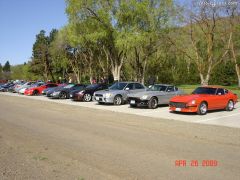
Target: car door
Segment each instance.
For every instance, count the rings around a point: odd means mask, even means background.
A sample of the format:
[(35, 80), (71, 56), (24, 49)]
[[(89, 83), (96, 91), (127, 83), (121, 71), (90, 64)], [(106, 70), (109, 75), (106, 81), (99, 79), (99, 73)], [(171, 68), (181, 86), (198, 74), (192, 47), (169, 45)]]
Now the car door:
[(133, 89), (132, 93), (136, 93), (141, 92), (145, 90), (145, 88), (142, 84), (138, 83), (134, 83), (134, 91)]
[(168, 86), (166, 89), (165, 94), (166, 92), (166, 95), (162, 97), (162, 102), (165, 102), (163, 103), (168, 104), (170, 99), (176, 95), (177, 93), (177, 92), (174, 86)]
[(130, 83), (128, 84), (127, 85), (124, 89), (125, 90), (121, 92), (122, 98), (123, 96), (124, 101), (127, 100), (128, 95), (127, 97), (128, 94), (133, 94), (134, 92), (134, 83)]
[(225, 108), (228, 102), (228, 98), (226, 93), (225, 92), (223, 88), (218, 88), (216, 92), (216, 99), (215, 97), (216, 108), (221, 109)]

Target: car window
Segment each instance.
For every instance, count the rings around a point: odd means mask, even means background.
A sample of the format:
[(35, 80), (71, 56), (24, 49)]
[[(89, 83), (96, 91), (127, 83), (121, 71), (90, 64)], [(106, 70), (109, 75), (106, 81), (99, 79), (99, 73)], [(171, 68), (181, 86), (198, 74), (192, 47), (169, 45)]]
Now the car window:
[(133, 90), (134, 89), (134, 85), (135, 84), (131, 83), (127, 85), (125, 89), (128, 88), (130, 89), (128, 90)]
[(135, 89), (144, 89), (144, 86), (143, 85), (139, 83), (135, 83)]
[(47, 87), (56, 87), (56, 85), (54, 84), (47, 84)]
[(206, 87), (198, 87), (198, 88), (194, 90), (192, 94), (204, 94), (215, 95), (216, 93), (217, 88), (216, 90), (216, 88)]
[(215, 94), (220, 95), (224, 95), (225, 94), (224, 89), (220, 88), (218, 90), (217, 88), (217, 93)]
[(127, 84), (128, 83), (121, 82), (117, 82), (115, 83), (111, 86), (108, 88), (111, 90), (123, 90), (124, 88)]
[(224, 89), (225, 94), (228, 94), (229, 91), (226, 89)]
[(76, 90), (80, 90), (84, 88), (84, 86), (76, 86), (72, 89)]
[(174, 86), (168, 86), (167, 88), (167, 92), (174, 92)]
[(69, 89), (75, 86), (73, 85), (75, 84), (70, 84), (66, 86), (64, 86), (65, 89)]

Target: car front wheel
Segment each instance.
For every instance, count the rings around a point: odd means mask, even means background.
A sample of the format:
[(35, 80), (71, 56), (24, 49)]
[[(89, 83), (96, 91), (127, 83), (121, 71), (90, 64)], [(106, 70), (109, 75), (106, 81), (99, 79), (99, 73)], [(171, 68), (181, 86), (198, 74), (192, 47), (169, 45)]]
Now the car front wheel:
[(38, 95), (38, 91), (36, 90), (34, 90), (33, 93), (34, 96)]
[(65, 92), (61, 92), (59, 96), (60, 99), (66, 99), (67, 98), (67, 94)]
[(208, 114), (207, 113), (208, 108), (206, 102), (202, 102), (199, 106), (198, 109), (197, 114), (202, 115)]
[(85, 100), (83, 101), (90, 102), (92, 98), (92, 96), (91, 95), (87, 93), (88, 94), (85, 94), (83, 98)]
[(234, 102), (231, 100), (229, 100), (227, 105), (225, 109), (227, 111), (232, 111), (234, 108)]
[(150, 99), (148, 103), (148, 107), (151, 109), (156, 109), (158, 105), (158, 101), (157, 98), (154, 97)]
[(113, 100), (114, 105), (121, 105), (123, 102), (123, 100), (121, 96), (119, 95), (118, 95), (114, 97), (114, 102)]

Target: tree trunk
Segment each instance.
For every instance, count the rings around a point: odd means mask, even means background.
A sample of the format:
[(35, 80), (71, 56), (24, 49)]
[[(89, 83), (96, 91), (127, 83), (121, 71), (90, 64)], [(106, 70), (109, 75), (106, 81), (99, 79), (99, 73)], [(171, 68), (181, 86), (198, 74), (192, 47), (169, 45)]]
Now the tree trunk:
[(92, 85), (93, 76), (91, 67), (90, 66), (89, 73), (90, 71), (89, 76), (90, 74), (89, 80)]
[(112, 68), (112, 72), (114, 79), (114, 81), (119, 81), (120, 79), (121, 66), (116, 66)]
[(235, 68), (238, 80), (238, 87), (240, 87), (240, 68), (236, 62), (235, 67)]
[(240, 87), (240, 68), (237, 62), (237, 58), (235, 52), (234, 44), (233, 43), (233, 39), (231, 42), (231, 51), (235, 65), (235, 68), (238, 80), (238, 87)]
[(141, 83), (144, 84), (145, 79), (145, 75), (147, 64), (147, 56), (144, 60), (143, 68), (142, 75)]
[(77, 83), (80, 83), (81, 81), (81, 77), (79, 69), (76, 74)]
[(204, 75), (201, 73), (200, 72), (201, 85), (205, 86), (208, 85), (210, 77), (210, 76), (209, 72), (204, 78)]

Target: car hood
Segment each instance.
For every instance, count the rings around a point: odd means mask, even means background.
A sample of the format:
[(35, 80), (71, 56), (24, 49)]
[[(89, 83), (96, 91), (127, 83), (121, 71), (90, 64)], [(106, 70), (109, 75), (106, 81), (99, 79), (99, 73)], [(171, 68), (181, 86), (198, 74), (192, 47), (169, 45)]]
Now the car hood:
[(157, 91), (141, 91), (143, 92), (133, 93), (135, 94), (130, 94), (127, 96), (132, 97), (140, 98), (145, 95), (150, 96), (154, 96), (163, 95), (167, 94), (165, 92)]
[(71, 89), (70, 94), (74, 94), (79, 92), (83, 90), (72, 90)]
[(195, 100), (199, 98), (205, 98), (210, 96), (212, 95), (200, 94), (192, 94), (188, 95), (180, 95), (174, 96), (174, 97), (170, 99), (170, 101), (177, 102), (184, 102), (188, 103), (190, 101)]
[(66, 92), (70, 92), (72, 90), (69, 88), (61, 88), (53, 91), (55, 92), (59, 92), (63, 91)]
[(64, 88), (60, 86), (59, 87), (55, 87), (51, 89), (48, 90), (48, 93), (59, 92)]
[(96, 91), (95, 94), (104, 94), (108, 93), (115, 94), (121, 94), (127, 92), (124, 90), (111, 90), (108, 89), (104, 90)]

